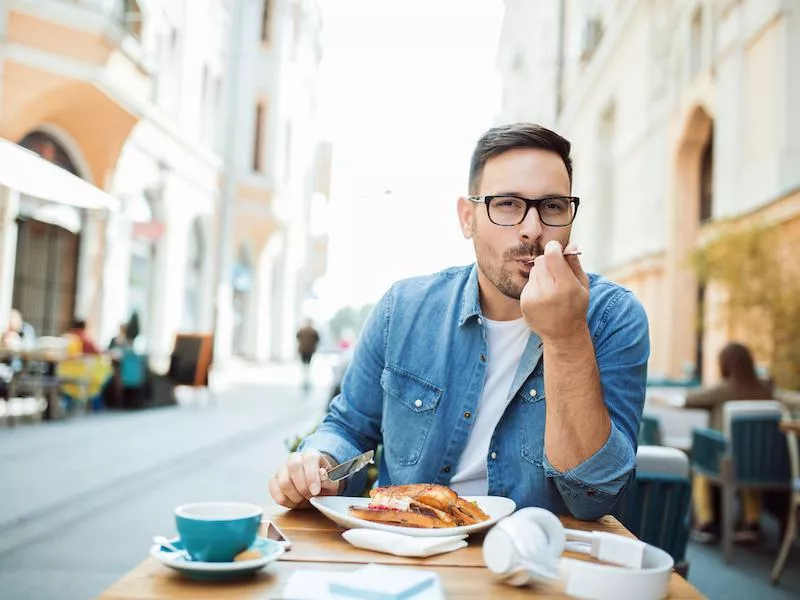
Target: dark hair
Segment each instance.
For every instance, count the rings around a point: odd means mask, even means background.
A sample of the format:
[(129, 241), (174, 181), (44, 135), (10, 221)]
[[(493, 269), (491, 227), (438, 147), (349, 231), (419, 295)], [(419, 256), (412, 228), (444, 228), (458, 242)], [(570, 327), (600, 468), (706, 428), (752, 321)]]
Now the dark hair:
[(478, 141), (472, 155), (469, 177), (469, 194), (477, 194), (478, 189), (485, 165), (488, 160), (510, 150), (520, 148), (530, 148), (546, 150), (557, 154), (562, 160), (566, 168), (571, 186), (572, 180), (572, 160), (570, 156), (571, 143), (560, 135), (540, 125), (529, 123), (516, 123), (493, 128), (484, 133)]
[(81, 319), (74, 319), (72, 323), (72, 329), (81, 330), (86, 328), (86, 321)]
[(747, 384), (751, 384), (759, 380), (755, 371), (754, 362), (752, 355), (747, 347), (738, 343), (728, 343), (721, 351), (719, 355), (720, 370), (723, 378), (727, 379), (731, 379), (739, 383)]

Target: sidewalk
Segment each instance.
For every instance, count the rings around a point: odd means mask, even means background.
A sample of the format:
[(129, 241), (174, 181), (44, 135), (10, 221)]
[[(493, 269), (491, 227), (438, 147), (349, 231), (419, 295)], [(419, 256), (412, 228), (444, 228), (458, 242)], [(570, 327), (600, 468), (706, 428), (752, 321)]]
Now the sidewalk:
[(320, 418), (329, 390), (320, 384), (309, 397), (300, 394), (298, 383), (293, 383), (291, 365), (258, 366), (234, 361), (212, 385), (214, 402), (209, 402), (203, 390), (180, 390), (178, 405), (136, 412), (91, 414), (68, 420), (0, 430), (0, 478), (3, 482), (3, 493), (0, 497), (0, 589), (4, 598), (92, 598), (146, 557), (153, 534), (171, 535), (174, 531), (173, 508), (182, 503), (205, 500), (236, 500), (268, 504), (267, 480), (287, 455), (285, 441), (309, 430)]

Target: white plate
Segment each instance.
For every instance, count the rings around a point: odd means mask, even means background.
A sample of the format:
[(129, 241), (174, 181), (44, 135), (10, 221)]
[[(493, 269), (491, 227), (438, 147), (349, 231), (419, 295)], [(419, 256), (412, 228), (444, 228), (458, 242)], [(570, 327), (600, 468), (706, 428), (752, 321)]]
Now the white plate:
[[(285, 549), (276, 542), (259, 536), (251, 547), (262, 553), (260, 558), (245, 561), (231, 562), (204, 562), (187, 560), (182, 556), (159, 545), (153, 545), (150, 550), (150, 555), (166, 566), (195, 579), (210, 580), (224, 580), (236, 578), (256, 572), (277, 559), (284, 554)], [(179, 537), (168, 540), (178, 548), (183, 548)]]
[(394, 532), (416, 537), (435, 537), (467, 534), (479, 532), (487, 529), (494, 525), (497, 521), (513, 513), (516, 508), (515, 502), (509, 498), (493, 496), (464, 496), (467, 501), (475, 501), (482, 510), (490, 516), (489, 520), (472, 525), (448, 528), (416, 528), (382, 524), (353, 517), (348, 514), (348, 508), (353, 505), (360, 506), (368, 506), (370, 498), (357, 497), (320, 496), (311, 499), (311, 504), (326, 516), (339, 525), (347, 529), (354, 528), (367, 528)]

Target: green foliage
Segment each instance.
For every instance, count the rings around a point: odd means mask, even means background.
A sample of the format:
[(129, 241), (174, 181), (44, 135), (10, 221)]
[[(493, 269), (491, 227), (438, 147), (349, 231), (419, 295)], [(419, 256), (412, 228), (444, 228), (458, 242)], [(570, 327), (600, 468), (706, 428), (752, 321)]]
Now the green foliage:
[(724, 315), (729, 329), (745, 336), (741, 341), (751, 346), (756, 354), (769, 360), (776, 386), (800, 390), (800, 260), (786, 230), (762, 225), (744, 226), (729, 223), (720, 225), (716, 235), (692, 255), (692, 264), (701, 282), (719, 284), (725, 292)]

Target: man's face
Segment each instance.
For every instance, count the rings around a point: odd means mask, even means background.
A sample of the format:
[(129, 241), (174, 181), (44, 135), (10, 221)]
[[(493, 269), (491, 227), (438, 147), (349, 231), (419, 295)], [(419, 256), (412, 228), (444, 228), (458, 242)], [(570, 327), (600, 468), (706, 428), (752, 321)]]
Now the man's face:
[[(459, 215), (463, 234), (473, 240), (482, 286), (488, 282), (506, 296), (518, 300), (525, 285), (528, 281), (532, 266), (526, 263), (544, 252), (545, 244), (551, 240), (557, 240), (565, 247), (569, 240), (571, 227), (552, 227), (543, 225), (535, 208), (530, 209), (523, 222), (515, 226), (498, 226), (489, 220), (485, 205), (461, 199), (459, 203)], [(538, 149), (514, 149), (492, 158), (485, 164), (477, 195), (492, 195), (509, 194), (529, 199), (536, 199), (548, 196), (569, 196), (571, 191), (569, 177), (563, 161), (556, 153)]]

